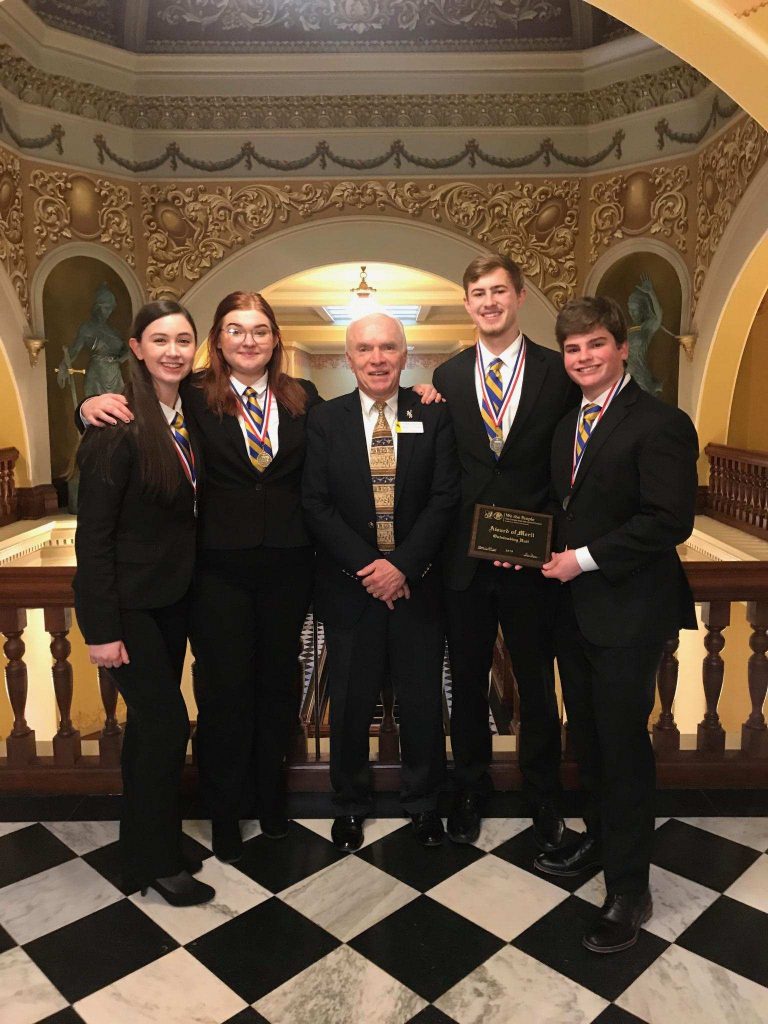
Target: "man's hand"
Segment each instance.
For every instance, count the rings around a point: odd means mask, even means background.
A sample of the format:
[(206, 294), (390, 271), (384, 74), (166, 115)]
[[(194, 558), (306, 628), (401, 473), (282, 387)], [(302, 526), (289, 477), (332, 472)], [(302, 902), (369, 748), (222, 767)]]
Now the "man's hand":
[(563, 552), (557, 553), (553, 553), (549, 562), (545, 563), (542, 567), (542, 572), (545, 577), (558, 580), (562, 583), (568, 582), (580, 574), (582, 570), (576, 558), (575, 551), (570, 549)]
[(129, 423), (135, 418), (128, 405), (127, 400), (124, 395), (113, 393), (107, 393), (86, 399), (81, 406), (80, 414), (89, 425), (97, 426), (114, 425), (119, 421)]
[(108, 668), (117, 668), (124, 664), (128, 664), (130, 660), (122, 640), (109, 643), (96, 645), (88, 645), (88, 650), (91, 663), (99, 667)]
[(433, 403), (438, 403), (446, 401), (440, 393), (436, 390), (432, 384), (417, 384), (412, 387), (413, 391), (421, 397), (421, 404), (429, 405)]
[(381, 558), (375, 560), (357, 572), (357, 575), (370, 595), (385, 602), (391, 611), (394, 607), (394, 601), (402, 596), (407, 598), (411, 595), (406, 582), (406, 576), (386, 559)]

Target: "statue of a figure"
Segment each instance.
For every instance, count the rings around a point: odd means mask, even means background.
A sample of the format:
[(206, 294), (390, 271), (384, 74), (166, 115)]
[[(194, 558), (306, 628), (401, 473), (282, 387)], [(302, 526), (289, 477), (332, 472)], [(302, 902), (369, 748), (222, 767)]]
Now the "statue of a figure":
[[(108, 392), (121, 393), (125, 390), (120, 366), (128, 358), (129, 350), (124, 340), (107, 321), (116, 308), (117, 299), (105, 282), (96, 291), (91, 309), (91, 318), (80, 325), (75, 339), (71, 345), (63, 348), (63, 357), (57, 371), (57, 380), (60, 388), (70, 387), (73, 406), (77, 407), (79, 401), (74, 382), (74, 373), (85, 373), (84, 398)], [(68, 485), (68, 511), (73, 514), (77, 513), (79, 476), (75, 463), (73, 452), (65, 477)], [(71, 366), (83, 348), (91, 354), (86, 371), (74, 370)]]
[[(123, 393), (124, 385), (120, 365), (128, 358), (129, 350), (123, 338), (107, 322), (116, 307), (117, 301), (113, 293), (105, 283), (96, 290), (91, 311), (91, 317), (79, 327), (75, 340), (68, 348), (64, 348), (64, 356), (58, 368), (58, 385), (64, 389), (71, 379), (72, 364), (83, 348), (90, 352), (90, 359), (85, 373), (84, 398), (108, 392)], [(77, 398), (73, 391), (73, 402)]]
[(662, 310), (649, 275), (643, 275), (629, 296), (627, 306), (631, 322), (628, 333), (629, 346), (627, 369), (639, 386), (652, 395), (658, 396), (662, 390), (662, 384), (653, 377), (646, 360), (649, 345), (661, 326)]

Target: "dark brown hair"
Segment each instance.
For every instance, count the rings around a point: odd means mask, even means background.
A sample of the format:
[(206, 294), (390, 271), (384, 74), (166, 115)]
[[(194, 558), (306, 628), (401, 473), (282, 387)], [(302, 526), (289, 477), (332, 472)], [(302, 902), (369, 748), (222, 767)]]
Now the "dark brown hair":
[(236, 291), (224, 297), (217, 307), (208, 337), (209, 364), (202, 376), (201, 383), (209, 408), (220, 416), (237, 414), (238, 400), (229, 383), (231, 370), (218, 344), (219, 335), (224, 321), (228, 314), (236, 310), (257, 310), (267, 318), (276, 344), (267, 366), (269, 386), (277, 401), (293, 416), (299, 416), (305, 411), (307, 399), (305, 391), (297, 381), (282, 371), (285, 353), (280, 331), (272, 308), (260, 293)]
[(495, 253), (476, 257), (467, 267), (463, 276), (463, 284), (465, 295), (469, 294), (469, 286), (482, 277), (498, 269), (504, 269), (509, 276), (515, 291), (519, 295), (525, 286), (524, 276), (520, 265), (506, 255)]
[(558, 344), (562, 351), (566, 341), (569, 337), (588, 333), (596, 327), (602, 327), (614, 337), (617, 346), (621, 346), (627, 339), (627, 327), (625, 315), (618, 303), (611, 298), (603, 296), (599, 297), (585, 296), (570, 300), (559, 313), (556, 320), (555, 332)]
[[(140, 471), (145, 491), (152, 497), (170, 501), (179, 487), (179, 463), (165, 415), (160, 407), (151, 376), (144, 361), (138, 359), (131, 350), (127, 360), (130, 372), (130, 378), (124, 393), (135, 418), (131, 423), (101, 429), (91, 428), (84, 437), (84, 453), (94, 458), (104, 478), (111, 483), (110, 465), (115, 448), (123, 436), (130, 434), (135, 437), (139, 458)], [(163, 299), (145, 305), (138, 311), (131, 329), (131, 337), (141, 342), (144, 331), (155, 321), (169, 315), (180, 314), (187, 320), (196, 342), (197, 334), (194, 321), (187, 309), (173, 300)]]

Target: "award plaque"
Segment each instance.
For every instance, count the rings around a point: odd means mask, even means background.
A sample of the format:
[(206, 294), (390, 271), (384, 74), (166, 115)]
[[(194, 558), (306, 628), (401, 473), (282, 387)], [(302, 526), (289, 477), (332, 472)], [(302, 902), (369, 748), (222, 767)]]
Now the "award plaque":
[(468, 554), (473, 557), (533, 567), (540, 567), (551, 558), (552, 515), (488, 505), (477, 504), (475, 507)]

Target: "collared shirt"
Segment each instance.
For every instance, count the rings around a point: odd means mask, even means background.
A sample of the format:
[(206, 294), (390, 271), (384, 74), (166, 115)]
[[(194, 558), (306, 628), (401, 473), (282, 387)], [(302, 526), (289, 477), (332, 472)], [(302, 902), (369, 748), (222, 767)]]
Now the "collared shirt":
[[(597, 570), (599, 567), (591, 555), (587, 546), (582, 546), (574, 551), (578, 563), (581, 569), (585, 572)], [(583, 396), (577, 420), (577, 430), (581, 419), (584, 408), (589, 405), (596, 404), (602, 408), (611, 390), (612, 384), (611, 387), (607, 388), (595, 399), (589, 399)], [(613, 397), (615, 398), (626, 386), (631, 379), (630, 375), (625, 372), (623, 380)]]
[[(232, 374), (229, 379), (240, 401), (245, 402), (244, 393), (247, 387), (252, 386), (256, 394), (257, 400), (265, 415), (263, 408), (264, 399), (268, 383), (268, 374), (265, 372), (260, 379), (252, 385), (245, 385)], [(268, 433), (273, 457), (277, 456), (279, 445), (279, 412), (274, 393), (270, 392), (270, 407), (268, 425)], [(240, 426), (247, 452), (248, 452), (248, 442), (243, 415), (238, 415), (238, 422)]]
[[(502, 393), (504, 394), (511, 380), (516, 361), (522, 342), (522, 333), (520, 333), (514, 342), (500, 354), (496, 355), (489, 350), (480, 339), (478, 343), (484, 371), (487, 372), (490, 364), (497, 359), (502, 360)], [(525, 370), (523, 366), (517, 386), (504, 412), (501, 423), (503, 439), (505, 442), (519, 405)], [(475, 374), (476, 393), (478, 404), (482, 408), (483, 398), (483, 382), (481, 378), (481, 371), (478, 364)]]
[[(366, 449), (370, 453), (372, 438), (375, 425), (378, 419), (378, 412), (374, 409), (375, 402), (379, 400), (372, 398), (361, 390), (358, 389), (362, 410), (366, 441)], [(392, 434), (395, 457), (397, 456), (397, 449), (398, 435), (395, 429), (395, 424), (397, 419), (398, 391), (385, 402), (384, 414)]]
[(180, 412), (183, 417), (183, 410), (180, 396), (177, 395), (176, 401), (173, 407), (168, 406), (162, 402), (159, 402), (160, 407), (169, 425), (170, 426), (176, 414)]

